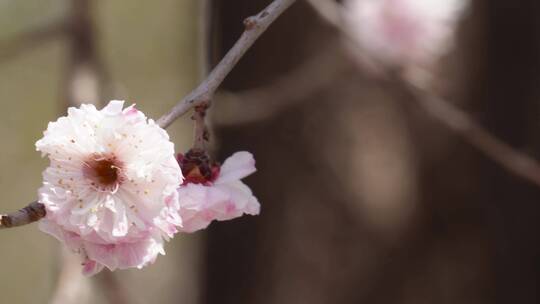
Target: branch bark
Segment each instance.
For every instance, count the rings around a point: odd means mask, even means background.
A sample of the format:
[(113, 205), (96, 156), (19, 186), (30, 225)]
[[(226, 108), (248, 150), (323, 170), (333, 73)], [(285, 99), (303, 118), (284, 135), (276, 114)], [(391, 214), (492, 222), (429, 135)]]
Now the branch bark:
[(209, 135), (205, 120), (206, 118), (206, 112), (209, 106), (205, 103), (202, 104), (195, 107), (194, 112), (192, 118), (194, 121), (194, 139), (193, 148), (196, 149), (205, 150), (205, 144), (209, 139)]
[(36, 221), (44, 217), (46, 213), (44, 205), (36, 201), (31, 203), (27, 206), (17, 211), (8, 214), (0, 215), (0, 229), (10, 228), (25, 225)]
[(276, 0), (256, 15), (248, 18), (244, 20), (245, 30), (238, 40), (219, 63), (202, 83), (173, 107), (171, 111), (159, 118), (157, 122), (161, 127), (166, 128), (171, 125), (174, 121), (192, 108), (206, 102), (210, 102), (214, 94), (225, 78), (248, 50), (254, 43), (279, 16), (297, 0)]

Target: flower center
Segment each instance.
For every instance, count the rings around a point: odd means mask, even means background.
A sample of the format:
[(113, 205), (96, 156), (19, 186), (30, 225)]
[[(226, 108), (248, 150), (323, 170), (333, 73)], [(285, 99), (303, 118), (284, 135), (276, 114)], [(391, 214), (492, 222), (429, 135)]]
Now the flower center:
[(109, 185), (113, 184), (117, 181), (118, 177), (118, 169), (115, 165), (111, 160), (100, 160), (95, 163), (93, 168), (96, 177), (101, 184), (105, 185)]
[(88, 178), (92, 181), (92, 185), (97, 187), (103, 190), (110, 190), (115, 188), (121, 181), (120, 170), (121, 172), (121, 165), (115, 156), (107, 157), (98, 156), (94, 155), (89, 160), (85, 162), (85, 167), (84, 165), (83, 172), (84, 176)]

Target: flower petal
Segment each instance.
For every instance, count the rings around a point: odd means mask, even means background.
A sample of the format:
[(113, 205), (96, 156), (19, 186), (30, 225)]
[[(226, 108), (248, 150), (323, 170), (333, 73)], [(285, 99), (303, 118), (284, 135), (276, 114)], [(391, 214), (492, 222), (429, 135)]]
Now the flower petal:
[(228, 158), (221, 167), (220, 174), (214, 183), (218, 184), (225, 183), (236, 180), (239, 180), (255, 172), (256, 170), (255, 165), (255, 161), (252, 154), (243, 150), (242, 152), (237, 152)]
[(103, 265), (96, 262), (97, 261), (89, 260), (89, 259), (83, 262), (83, 275), (88, 276), (92, 276), (100, 272), (104, 267)]
[(102, 109), (102, 113), (109, 116), (114, 116), (119, 114), (122, 113), (122, 112), (124, 101), (118, 100), (112, 100)]
[(178, 190), (180, 198), (180, 215), (182, 218), (182, 225), (178, 230), (189, 233), (206, 228), (213, 220), (224, 221), (239, 217), (244, 214), (257, 215), (260, 211), (260, 205), (258, 201), (252, 194), (251, 190), (245, 184), (240, 181), (235, 181), (230, 183), (208, 186), (197, 184), (189, 184), (181, 186)]

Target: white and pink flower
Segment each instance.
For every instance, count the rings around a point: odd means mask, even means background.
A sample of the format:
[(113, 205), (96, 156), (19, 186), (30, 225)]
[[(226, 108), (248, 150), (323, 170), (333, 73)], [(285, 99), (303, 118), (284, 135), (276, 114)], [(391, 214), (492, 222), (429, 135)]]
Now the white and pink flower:
[(405, 66), (413, 65), (425, 68), (431, 65), (451, 47), (457, 22), (467, 3), (467, 0), (348, 0), (346, 4), (345, 19), (350, 26), (350, 30), (363, 48), (372, 56), (387, 64)]
[(83, 105), (79, 108), (68, 108), (68, 115), (50, 123), (42, 138), (36, 144), (37, 150), (50, 159), (50, 165), (43, 173), (44, 182), (39, 191), (39, 201), (46, 206), (47, 216), (40, 223), (40, 228), (63, 242), (71, 249), (80, 253), (85, 259), (83, 272), (90, 275), (99, 272), (104, 266), (112, 270), (136, 267), (140, 268), (154, 261), (158, 254), (164, 254), (163, 243), (177, 232), (183, 221), (179, 216), (178, 185), (183, 182), (182, 172), (174, 156), (174, 146), (165, 131), (133, 106), (123, 109), (123, 101), (111, 101), (104, 109), (98, 110), (92, 105)]
[(256, 215), (260, 213), (260, 204), (248, 186), (240, 180), (256, 171), (254, 158), (250, 152), (237, 152), (227, 159), (222, 166), (211, 162), (204, 151), (192, 149), (185, 155), (179, 155), (178, 160), (186, 178), (183, 184), (179, 187), (178, 191), (180, 202), (180, 215), (182, 219), (182, 225), (179, 229), (183, 232), (192, 232), (206, 228), (213, 220), (222, 221), (239, 217), (245, 214)]

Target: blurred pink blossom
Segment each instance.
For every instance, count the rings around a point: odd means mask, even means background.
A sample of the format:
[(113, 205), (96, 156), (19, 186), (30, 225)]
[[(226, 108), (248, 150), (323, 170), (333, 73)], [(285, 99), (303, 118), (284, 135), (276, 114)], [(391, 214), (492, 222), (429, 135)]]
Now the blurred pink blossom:
[(414, 66), (428, 69), (432, 64), (449, 50), (452, 45), (454, 31), (460, 16), (467, 4), (467, 0), (348, 0), (346, 4), (345, 19), (348, 23), (351, 31), (362, 47), (373, 57), (389, 65), (406, 66)]
[(254, 158), (250, 152), (237, 152), (227, 159), (221, 167), (216, 164), (211, 164), (205, 152), (192, 150), (184, 155), (179, 155), (179, 161), (186, 178), (183, 184), (179, 187), (178, 191), (180, 202), (180, 215), (182, 219), (182, 226), (179, 231), (186, 232), (193, 232), (205, 228), (214, 220), (223, 221), (239, 217), (244, 214), (257, 215), (260, 211), (260, 204), (248, 186), (240, 180), (256, 171)]
[(178, 212), (179, 208), (177, 185), (183, 181), (181, 170), (174, 156), (174, 147), (165, 131), (133, 106), (123, 109), (123, 101), (111, 101), (104, 109), (98, 110), (92, 105), (83, 105), (79, 108), (68, 108), (68, 115), (50, 123), (42, 138), (36, 144), (37, 150), (50, 159), (50, 165), (43, 173), (44, 184), (39, 190), (39, 201), (45, 205), (48, 214), (40, 223), (41, 230), (54, 236), (69, 248), (81, 254), (85, 260), (83, 270), (84, 274), (95, 274), (105, 267), (111, 270), (136, 267), (140, 268), (154, 261), (158, 254), (164, 254), (163, 245), (165, 240), (173, 236), (181, 222)]

